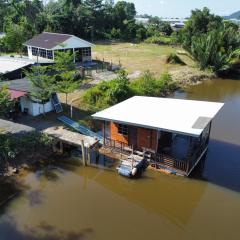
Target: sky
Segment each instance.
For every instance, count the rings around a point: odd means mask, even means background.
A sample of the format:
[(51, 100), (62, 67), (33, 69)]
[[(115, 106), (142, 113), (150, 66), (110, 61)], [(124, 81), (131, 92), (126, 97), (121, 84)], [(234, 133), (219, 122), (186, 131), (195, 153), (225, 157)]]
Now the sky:
[(146, 13), (152, 15), (162, 17), (178, 17), (182, 18), (185, 17), (189, 17), (192, 9), (199, 8), (207, 7), (214, 13), (222, 16), (229, 15), (235, 12), (240, 10), (240, 0), (124, 0), (126, 1), (135, 3), (138, 14), (142, 14)]

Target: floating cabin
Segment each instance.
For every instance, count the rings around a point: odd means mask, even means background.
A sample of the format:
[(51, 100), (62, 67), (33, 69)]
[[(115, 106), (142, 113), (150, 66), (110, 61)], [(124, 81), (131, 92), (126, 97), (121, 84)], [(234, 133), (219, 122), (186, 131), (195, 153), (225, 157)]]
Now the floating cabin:
[(93, 115), (93, 118), (102, 122), (102, 128), (104, 140), (103, 143), (104, 147), (114, 149), (120, 152), (125, 152), (129, 149), (138, 152), (140, 151), (149, 156), (149, 161), (151, 166), (157, 169), (171, 173), (186, 176), (190, 174), (206, 152), (208, 147), (212, 121), (215, 116), (223, 106), (223, 103), (210, 102), (164, 98), (146, 97), (136, 96), (116, 105)]

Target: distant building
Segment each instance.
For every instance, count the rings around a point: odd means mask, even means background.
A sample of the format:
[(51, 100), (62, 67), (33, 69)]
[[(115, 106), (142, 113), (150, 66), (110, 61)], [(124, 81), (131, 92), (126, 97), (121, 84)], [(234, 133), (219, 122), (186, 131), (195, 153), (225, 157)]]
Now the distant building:
[(74, 62), (87, 62), (92, 60), (92, 53), (91, 49), (93, 45), (89, 42), (79, 38), (73, 35), (56, 33), (43, 32), (24, 43), (23, 45), (27, 47), (28, 51), (28, 55), (29, 59), (36, 61), (44, 62), (48, 63), (54, 62), (55, 55), (56, 51), (61, 51), (70, 50), (73, 54)]
[(170, 24), (173, 30), (176, 31), (181, 29), (184, 28), (185, 24), (186, 23), (180, 22), (178, 23), (174, 23)]
[(137, 17), (136, 19), (135, 17), (136, 23), (146, 25), (148, 25), (149, 21), (149, 18), (145, 18)]
[(240, 26), (240, 19), (230, 19), (228, 20)]
[[(160, 20), (164, 22), (165, 22), (169, 23), (174, 31), (176, 31), (183, 28), (185, 25), (185, 23), (188, 19), (171, 18), (161, 18)], [(149, 18), (135, 18), (137, 23), (142, 24), (146, 26), (149, 24)]]

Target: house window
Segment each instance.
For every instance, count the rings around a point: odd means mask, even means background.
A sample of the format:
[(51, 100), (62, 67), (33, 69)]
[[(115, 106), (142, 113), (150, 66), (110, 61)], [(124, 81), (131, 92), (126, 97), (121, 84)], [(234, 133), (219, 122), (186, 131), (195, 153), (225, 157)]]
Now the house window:
[(38, 48), (32, 47), (32, 55), (34, 56), (38, 56)]
[(46, 58), (46, 50), (44, 49), (39, 49), (39, 56), (43, 58)]
[(121, 124), (119, 124), (118, 127), (118, 133), (124, 135), (124, 136), (128, 136), (128, 126)]
[(52, 50), (47, 50), (47, 58), (49, 59), (53, 59), (53, 54)]
[(91, 56), (91, 48), (82, 48), (82, 56)]

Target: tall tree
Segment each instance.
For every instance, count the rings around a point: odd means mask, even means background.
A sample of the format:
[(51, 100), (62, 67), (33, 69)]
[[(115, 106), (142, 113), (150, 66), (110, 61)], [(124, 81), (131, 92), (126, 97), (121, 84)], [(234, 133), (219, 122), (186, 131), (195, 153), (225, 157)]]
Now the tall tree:
[(42, 103), (43, 111), (43, 115), (45, 115), (45, 104), (49, 99), (54, 91), (54, 85), (53, 81), (54, 81), (53, 77), (52, 77), (47, 74), (47, 70), (46, 67), (42, 66), (33, 66), (30, 71), (26, 72), (26, 78), (31, 82), (32, 88), (30, 93), (30, 97), (31, 97), (36, 101), (40, 101), (41, 105)]
[(54, 58), (55, 63), (52, 68), (57, 72), (71, 71), (75, 69), (74, 60), (73, 54), (69, 51), (57, 51), (59, 52), (55, 52), (55, 60)]
[(206, 7), (202, 10), (197, 10), (193, 11), (191, 16), (181, 34), (181, 38), (183, 46), (199, 63), (201, 69), (211, 68), (213, 71), (218, 72), (228, 70), (232, 67), (232, 59), (236, 50), (240, 48), (240, 35), (238, 31), (238, 27), (234, 24), (228, 22), (224, 22), (222, 18), (218, 16), (212, 15)]
[(80, 82), (75, 80), (74, 79), (73, 73), (69, 72), (65, 72), (60, 74), (60, 79), (58, 76), (58, 79), (55, 90), (57, 91), (55, 92), (64, 93), (65, 95), (65, 103), (68, 104), (68, 94), (72, 93), (80, 86)]
[(23, 17), (19, 23), (20, 24), (16, 24), (12, 22), (9, 19), (9, 21), (5, 27), (6, 33), (6, 35), (3, 40), (4, 44), (8, 51), (22, 53), (23, 47), (23, 42), (30, 38), (34, 35), (34, 31), (32, 27), (25, 17)]
[(14, 101), (11, 100), (11, 97), (9, 92), (6, 86), (0, 86), (0, 115), (2, 115), (6, 113), (12, 109), (14, 105)]

